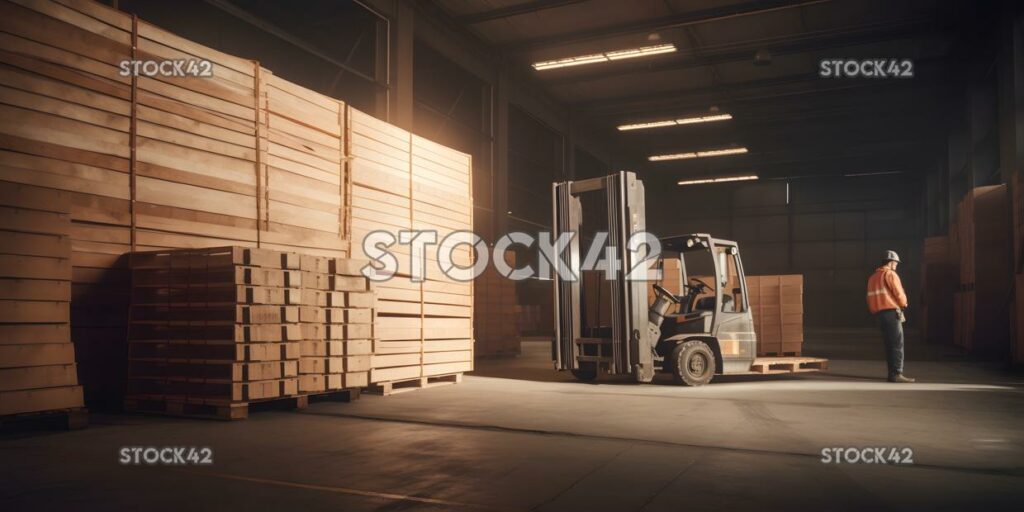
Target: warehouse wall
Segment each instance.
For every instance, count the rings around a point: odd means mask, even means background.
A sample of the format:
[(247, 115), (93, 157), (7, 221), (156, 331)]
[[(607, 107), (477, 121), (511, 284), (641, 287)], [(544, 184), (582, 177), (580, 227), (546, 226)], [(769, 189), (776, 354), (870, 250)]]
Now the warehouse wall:
[[(691, 232), (703, 232), (739, 242), (747, 274), (803, 274), (805, 278), (805, 324), (809, 326), (863, 326), (871, 323), (864, 299), (866, 279), (877, 265), (880, 254), (887, 249), (896, 250), (906, 262), (898, 270), (908, 292), (917, 289), (923, 228), (920, 204), (922, 187), (919, 179), (906, 174), (855, 177), (815, 178), (685, 187), (648, 185), (648, 227), (659, 236)], [(911, 293), (911, 321), (918, 298)]]

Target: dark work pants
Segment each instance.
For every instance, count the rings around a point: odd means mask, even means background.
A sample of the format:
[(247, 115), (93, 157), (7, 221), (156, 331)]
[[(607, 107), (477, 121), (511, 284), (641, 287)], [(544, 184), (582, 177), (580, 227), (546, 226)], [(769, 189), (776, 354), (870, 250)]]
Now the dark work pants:
[(898, 310), (890, 309), (876, 313), (885, 343), (889, 377), (903, 373), (904, 347), (904, 336), (902, 324), (899, 319)]

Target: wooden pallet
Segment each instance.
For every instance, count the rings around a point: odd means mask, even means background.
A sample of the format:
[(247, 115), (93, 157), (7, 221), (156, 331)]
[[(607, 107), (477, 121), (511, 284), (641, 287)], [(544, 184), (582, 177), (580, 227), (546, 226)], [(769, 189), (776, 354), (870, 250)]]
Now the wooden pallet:
[(758, 357), (754, 361), (751, 367), (751, 371), (744, 373), (755, 374), (771, 374), (794, 373), (815, 372), (827, 370), (828, 366), (828, 359), (808, 357)]
[(338, 390), (329, 390), (324, 392), (310, 393), (301, 395), (295, 398), (302, 401), (303, 399), (306, 403), (315, 402), (327, 401), (334, 402), (343, 402), (348, 403), (359, 399), (361, 395), (361, 388), (349, 388)]
[(0, 430), (34, 430), (42, 428), (55, 428), (65, 430), (74, 430), (85, 428), (88, 424), (88, 410), (83, 407), (71, 408), (15, 414), (0, 417)]
[(758, 374), (794, 373), (809, 372), (813, 372), (826, 370), (828, 366), (828, 360), (823, 358), (803, 357), (757, 357), (752, 365), (749, 373)]
[(404, 392), (433, 387), (460, 383), (463, 375), (462, 373), (453, 374), (396, 381), (376, 383), (366, 388), (366, 392), (386, 396)]
[(773, 352), (763, 352), (758, 355), (759, 358), (766, 357), (801, 357), (801, 351), (783, 352)]
[(124, 400), (124, 410), (132, 412), (204, 419), (227, 420), (238, 420), (248, 418), (250, 409), (261, 410), (304, 409), (308, 404), (308, 397), (300, 396), (283, 397), (259, 401), (245, 402), (231, 402), (216, 400), (187, 400), (155, 396), (151, 397), (129, 397)]

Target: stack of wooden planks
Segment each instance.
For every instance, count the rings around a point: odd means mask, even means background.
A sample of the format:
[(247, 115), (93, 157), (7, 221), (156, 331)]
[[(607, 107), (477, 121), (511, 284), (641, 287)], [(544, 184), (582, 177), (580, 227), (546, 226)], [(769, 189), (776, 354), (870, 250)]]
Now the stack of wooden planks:
[(373, 351), (376, 298), (372, 282), (360, 273), (366, 261), (301, 255), (300, 264), (303, 277), (299, 313), (302, 334), (299, 363), (299, 392), (305, 394), (316, 394), (351, 388), (361, 388), (369, 385), (369, 373)]
[[(351, 156), (352, 202), (350, 211), (353, 256), (372, 258), (363, 248), (364, 236), (375, 230), (387, 230), (396, 236), (400, 230), (432, 230), (436, 235), (436, 244), (453, 231), (472, 230), (469, 157), (384, 123), (349, 107), (348, 125)], [(425, 279), (413, 280), (409, 257), (411, 252), (409, 245), (395, 244), (389, 248), (398, 260), (398, 273), (392, 278), (378, 283), (378, 335), (370, 377), (372, 385), (409, 381), (425, 384), (437, 377), (471, 371), (473, 358), (472, 305), (472, 283), (456, 281), (442, 274), (439, 268), (436, 246), (427, 246)], [(452, 261), (462, 267), (471, 264), (471, 250), (464, 245), (453, 250)]]
[(761, 276), (746, 276), (749, 303), (753, 317), (754, 329), (757, 336), (759, 356), (801, 356), (804, 338), (803, 323), (803, 275), (763, 275)]
[[(62, 191), (71, 200), (71, 331), (76, 345), (87, 402), (103, 406), (104, 397), (120, 395), (123, 384), (124, 337), (128, 274), (122, 255), (130, 249), (130, 137), (132, 113), (132, 79), (118, 74), (118, 63), (131, 57), (132, 18), (94, 2), (4, 2), (0, 2), (0, 145), (0, 179)], [(144, 110), (164, 98), (142, 93), (139, 109)]]
[(299, 322), (302, 278), (297, 254), (261, 249), (223, 247), (204, 249), (183, 249), (132, 253), (131, 257), (132, 281), (126, 409), (174, 414), (207, 415), (227, 419), (247, 417), (249, 402), (297, 395), (301, 330)]
[(69, 426), (75, 426), (84, 417), (82, 388), (78, 384), (74, 346), (71, 342), (69, 324), (70, 282), (71, 278), (70, 203), (68, 194), (54, 190), (0, 181), (0, 195), (4, 206), (0, 207), (0, 421), (6, 421), (13, 415), (59, 411), (67, 416)]
[[(65, 191), (71, 197), (71, 330), (76, 343), (87, 401), (103, 407), (121, 404), (130, 275), (125, 255), (131, 251), (232, 246), (273, 248), (332, 258), (347, 257), (368, 230), (437, 226), (446, 230), (472, 229), (469, 157), (347, 108), (344, 103), (289, 83), (255, 63), (195, 43), (91, 0), (0, 0), (0, 180)], [(399, 280), (382, 287), (382, 308), (392, 319), (381, 322), (388, 341), (404, 342), (385, 349), (419, 356), (414, 369), (380, 373), (380, 379), (471, 370), (472, 285), (446, 281), (435, 272), (425, 284)], [(211, 62), (213, 77), (133, 76), (121, 72), (121, 63), (135, 59), (160, 62), (170, 59)], [(470, 252), (463, 245), (455, 259), (465, 263)]]
[(266, 110), (260, 113), (260, 154), (261, 182), (265, 188), (261, 202), (262, 214), (265, 224), (260, 233), (261, 246), (331, 257), (348, 253), (345, 211), (346, 202), (344, 104), (339, 101), (316, 93), (272, 75), (268, 70), (259, 67), (261, 101), (266, 101)]

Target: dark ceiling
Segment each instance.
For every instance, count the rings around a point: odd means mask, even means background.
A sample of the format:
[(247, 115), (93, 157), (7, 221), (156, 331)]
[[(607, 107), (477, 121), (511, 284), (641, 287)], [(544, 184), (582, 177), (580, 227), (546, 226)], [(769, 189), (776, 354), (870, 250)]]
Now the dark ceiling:
[[(752, 171), (765, 176), (783, 176), (877, 172), (922, 172), (943, 151), (949, 99), (958, 85), (950, 70), (960, 42), (970, 37), (969, 4), (922, 0), (847, 0), (775, 1), (711, 0), (434, 0), (435, 5), (467, 30), (504, 55), (600, 135), (618, 146), (622, 164), (674, 179), (684, 176), (719, 175)], [(819, 61), (824, 58), (906, 58), (914, 61), (914, 79), (830, 79), (818, 77)], [(528, 67), (535, 62), (666, 43), (673, 43), (679, 51), (642, 58), (540, 71)], [(730, 121), (625, 132), (617, 132), (616, 125), (699, 114), (713, 108), (734, 115)], [(649, 155), (734, 146), (749, 147), (749, 154), (667, 162), (646, 162)], [(755, 52), (770, 53), (770, 64), (754, 64)]]

